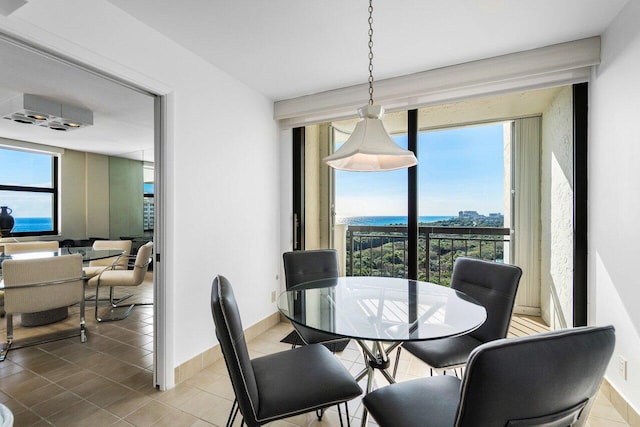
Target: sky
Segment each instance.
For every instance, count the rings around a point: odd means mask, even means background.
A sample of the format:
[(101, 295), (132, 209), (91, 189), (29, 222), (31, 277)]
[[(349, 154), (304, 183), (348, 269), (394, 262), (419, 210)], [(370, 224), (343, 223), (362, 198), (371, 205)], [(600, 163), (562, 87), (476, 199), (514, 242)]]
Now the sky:
[[(418, 160), (419, 216), (457, 216), (459, 210), (475, 210), (482, 214), (498, 212), (503, 214), (504, 176), (504, 155), (503, 124), (495, 124), (440, 130), (420, 133), (418, 140)], [(336, 213), (337, 217), (360, 216), (405, 216), (407, 212), (407, 170), (384, 172), (349, 172), (336, 170)], [(0, 149), (0, 183), (51, 187), (51, 161), (49, 155)], [(0, 205), (11, 207), (14, 217), (51, 217), (51, 196), (46, 194), (24, 193), (19, 196), (0, 191)], [(393, 138), (402, 147), (407, 148), (407, 135), (400, 135)]]
[[(489, 213), (504, 213), (504, 150), (503, 123), (423, 132), (418, 135), (418, 204), (419, 216), (457, 216), (460, 210), (473, 210), (485, 215)], [(407, 216), (407, 170), (383, 172), (350, 172), (336, 170), (335, 192), (336, 196), (336, 213), (337, 217), (362, 216)], [(407, 135), (399, 135), (392, 138), (403, 148), (407, 148)]]
[[(52, 164), (50, 155), (10, 150), (0, 148), (0, 182), (7, 185), (17, 185), (47, 187), (51, 188), (52, 182)], [(4, 191), (0, 191), (0, 206), (7, 206), (13, 210), (13, 217), (52, 217), (52, 196), (48, 194), (28, 193), (16, 193)]]

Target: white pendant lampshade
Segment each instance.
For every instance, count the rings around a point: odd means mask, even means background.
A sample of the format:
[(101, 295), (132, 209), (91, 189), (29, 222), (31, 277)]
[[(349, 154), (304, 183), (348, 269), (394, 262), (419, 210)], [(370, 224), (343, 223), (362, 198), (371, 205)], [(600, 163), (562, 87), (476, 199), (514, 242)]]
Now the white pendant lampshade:
[(413, 152), (399, 147), (391, 138), (386, 131), (381, 119), (385, 110), (380, 106), (367, 105), (357, 110), (361, 119), (357, 124), (353, 132), (346, 142), (333, 154), (323, 159), (327, 164), (336, 169), (351, 171), (387, 171), (411, 167), (417, 164), (417, 160)]
[(353, 132), (343, 146), (332, 155), (323, 159), (328, 165), (336, 169), (351, 171), (387, 171), (411, 167), (417, 164), (417, 160), (413, 152), (401, 148), (394, 142), (386, 131), (382, 122), (384, 111), (381, 106), (374, 105), (373, 96), (373, 32), (372, 19), (373, 9), (372, 0), (369, 0), (369, 16), (368, 20), (369, 28), (369, 40), (368, 44), (369, 50), (369, 104), (357, 110), (361, 120), (357, 123)]

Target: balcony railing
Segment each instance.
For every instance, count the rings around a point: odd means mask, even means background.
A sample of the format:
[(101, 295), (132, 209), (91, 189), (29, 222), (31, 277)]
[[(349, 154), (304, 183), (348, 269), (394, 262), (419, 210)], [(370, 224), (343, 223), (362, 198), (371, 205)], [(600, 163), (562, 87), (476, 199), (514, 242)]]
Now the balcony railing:
[[(424, 280), (449, 286), (453, 263), (457, 257), (463, 255), (500, 262), (504, 261), (505, 249), (509, 243), (510, 228), (478, 227), (438, 227), (420, 226), (418, 244), (419, 266), (419, 280)], [(356, 276), (374, 276), (407, 277), (407, 260), (408, 256), (407, 235), (407, 227), (397, 226), (349, 226), (346, 231), (346, 274)]]

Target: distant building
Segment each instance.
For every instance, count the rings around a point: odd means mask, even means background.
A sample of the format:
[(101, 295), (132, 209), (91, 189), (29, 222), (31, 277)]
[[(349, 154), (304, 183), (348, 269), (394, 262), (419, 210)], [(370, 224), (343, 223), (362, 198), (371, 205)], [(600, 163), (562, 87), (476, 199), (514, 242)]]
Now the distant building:
[(459, 217), (462, 218), (471, 218), (480, 217), (481, 215), (476, 211), (459, 211)]
[(492, 218), (501, 218), (504, 216), (500, 213), (489, 213), (489, 217)]

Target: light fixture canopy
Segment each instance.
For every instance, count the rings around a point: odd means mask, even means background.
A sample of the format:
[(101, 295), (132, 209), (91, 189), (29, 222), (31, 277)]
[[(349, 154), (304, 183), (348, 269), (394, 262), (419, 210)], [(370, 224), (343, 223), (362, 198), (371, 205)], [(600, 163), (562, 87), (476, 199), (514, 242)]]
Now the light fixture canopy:
[(357, 122), (355, 129), (346, 142), (333, 154), (324, 159), (327, 164), (336, 169), (351, 171), (387, 171), (411, 167), (417, 164), (417, 160), (413, 152), (399, 147), (387, 133), (381, 119), (385, 110), (380, 106), (372, 105), (365, 105), (358, 110), (361, 120)]
[(373, 9), (372, 0), (369, 0), (369, 44), (369, 103), (358, 110), (360, 118), (353, 132), (346, 142), (333, 154), (323, 159), (330, 166), (336, 169), (351, 171), (387, 171), (407, 168), (417, 164), (417, 159), (412, 151), (403, 149), (394, 142), (385, 129), (381, 119), (384, 113), (382, 106), (373, 105), (373, 39), (372, 16)]

